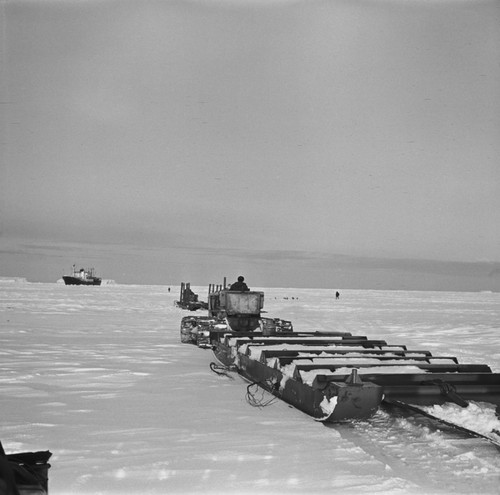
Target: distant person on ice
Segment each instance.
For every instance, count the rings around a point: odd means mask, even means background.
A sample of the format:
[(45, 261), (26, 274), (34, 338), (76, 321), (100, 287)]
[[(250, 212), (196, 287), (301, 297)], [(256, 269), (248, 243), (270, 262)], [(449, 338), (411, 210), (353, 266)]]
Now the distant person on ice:
[(340, 298), (340, 293), (337, 291), (335, 295), (337, 300), (338, 299)]
[(238, 281), (234, 283), (230, 286), (230, 290), (238, 291), (245, 292), (243, 291), (248, 291), (250, 290), (246, 283), (244, 282), (244, 278), (243, 276), (239, 276), (237, 280)]

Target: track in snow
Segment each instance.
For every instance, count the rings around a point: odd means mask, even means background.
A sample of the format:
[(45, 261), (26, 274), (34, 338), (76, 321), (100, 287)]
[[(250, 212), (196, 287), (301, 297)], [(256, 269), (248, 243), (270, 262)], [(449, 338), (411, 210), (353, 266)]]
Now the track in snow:
[[(391, 408), (391, 412), (381, 408), (370, 420), (359, 421), (338, 425), (325, 424), (326, 427), (336, 429), (343, 438), (353, 443), (386, 465), (386, 469), (392, 471), (394, 475), (412, 482), (421, 487), (424, 494), (470, 493), (470, 487), (464, 487), (463, 480), (456, 476), (456, 472), (467, 473), (476, 476), (481, 473), (481, 481), (477, 488), (477, 493), (498, 493), (500, 456), (492, 458), (491, 449), (497, 448), (484, 439), (475, 438), (451, 427), (436, 424), (433, 420), (417, 413)], [(420, 466), (417, 471), (414, 466)]]

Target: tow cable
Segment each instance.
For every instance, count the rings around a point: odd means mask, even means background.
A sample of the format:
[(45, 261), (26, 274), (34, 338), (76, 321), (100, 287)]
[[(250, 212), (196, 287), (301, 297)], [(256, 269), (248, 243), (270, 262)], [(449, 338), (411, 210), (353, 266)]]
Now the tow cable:
[(224, 376), (234, 380), (233, 376), (228, 373), (232, 372), (237, 372), (237, 368), (235, 365), (227, 366), (218, 364), (214, 362), (210, 362), (210, 369), (215, 373), (220, 376)]

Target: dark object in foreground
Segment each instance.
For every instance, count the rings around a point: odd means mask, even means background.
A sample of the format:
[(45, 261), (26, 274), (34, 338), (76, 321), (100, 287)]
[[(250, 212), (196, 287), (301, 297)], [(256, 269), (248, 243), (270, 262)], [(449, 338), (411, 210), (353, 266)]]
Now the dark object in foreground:
[(48, 495), (48, 471), (50, 467), (48, 461), (52, 455), (50, 451), (27, 452), (10, 454), (6, 454), (0, 441), (0, 495)]
[(331, 423), (367, 418), (374, 414), (382, 404), (397, 401), (398, 406), (427, 406), (437, 404), (454, 403), (465, 408), (471, 400), (500, 405), (500, 373), (494, 373), (486, 364), (462, 364), (453, 356), (434, 356), (427, 350), (412, 350), (403, 345), (389, 344), (385, 341), (343, 332), (294, 332), (290, 321), (260, 316), (264, 298), (264, 292), (235, 292), (224, 288), (209, 293), (209, 305), (208, 316), (182, 318), (181, 326), (181, 341), (212, 349), (217, 359), (227, 371), (235, 371), (245, 379), (320, 421)]

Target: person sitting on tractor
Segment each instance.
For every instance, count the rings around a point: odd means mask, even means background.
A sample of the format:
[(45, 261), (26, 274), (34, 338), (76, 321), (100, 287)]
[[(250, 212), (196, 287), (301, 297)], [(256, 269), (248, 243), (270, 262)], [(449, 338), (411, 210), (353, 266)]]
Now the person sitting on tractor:
[(236, 282), (231, 285), (230, 288), (231, 291), (236, 291), (245, 292), (250, 290), (246, 283), (244, 282), (244, 278), (243, 276), (239, 276)]

